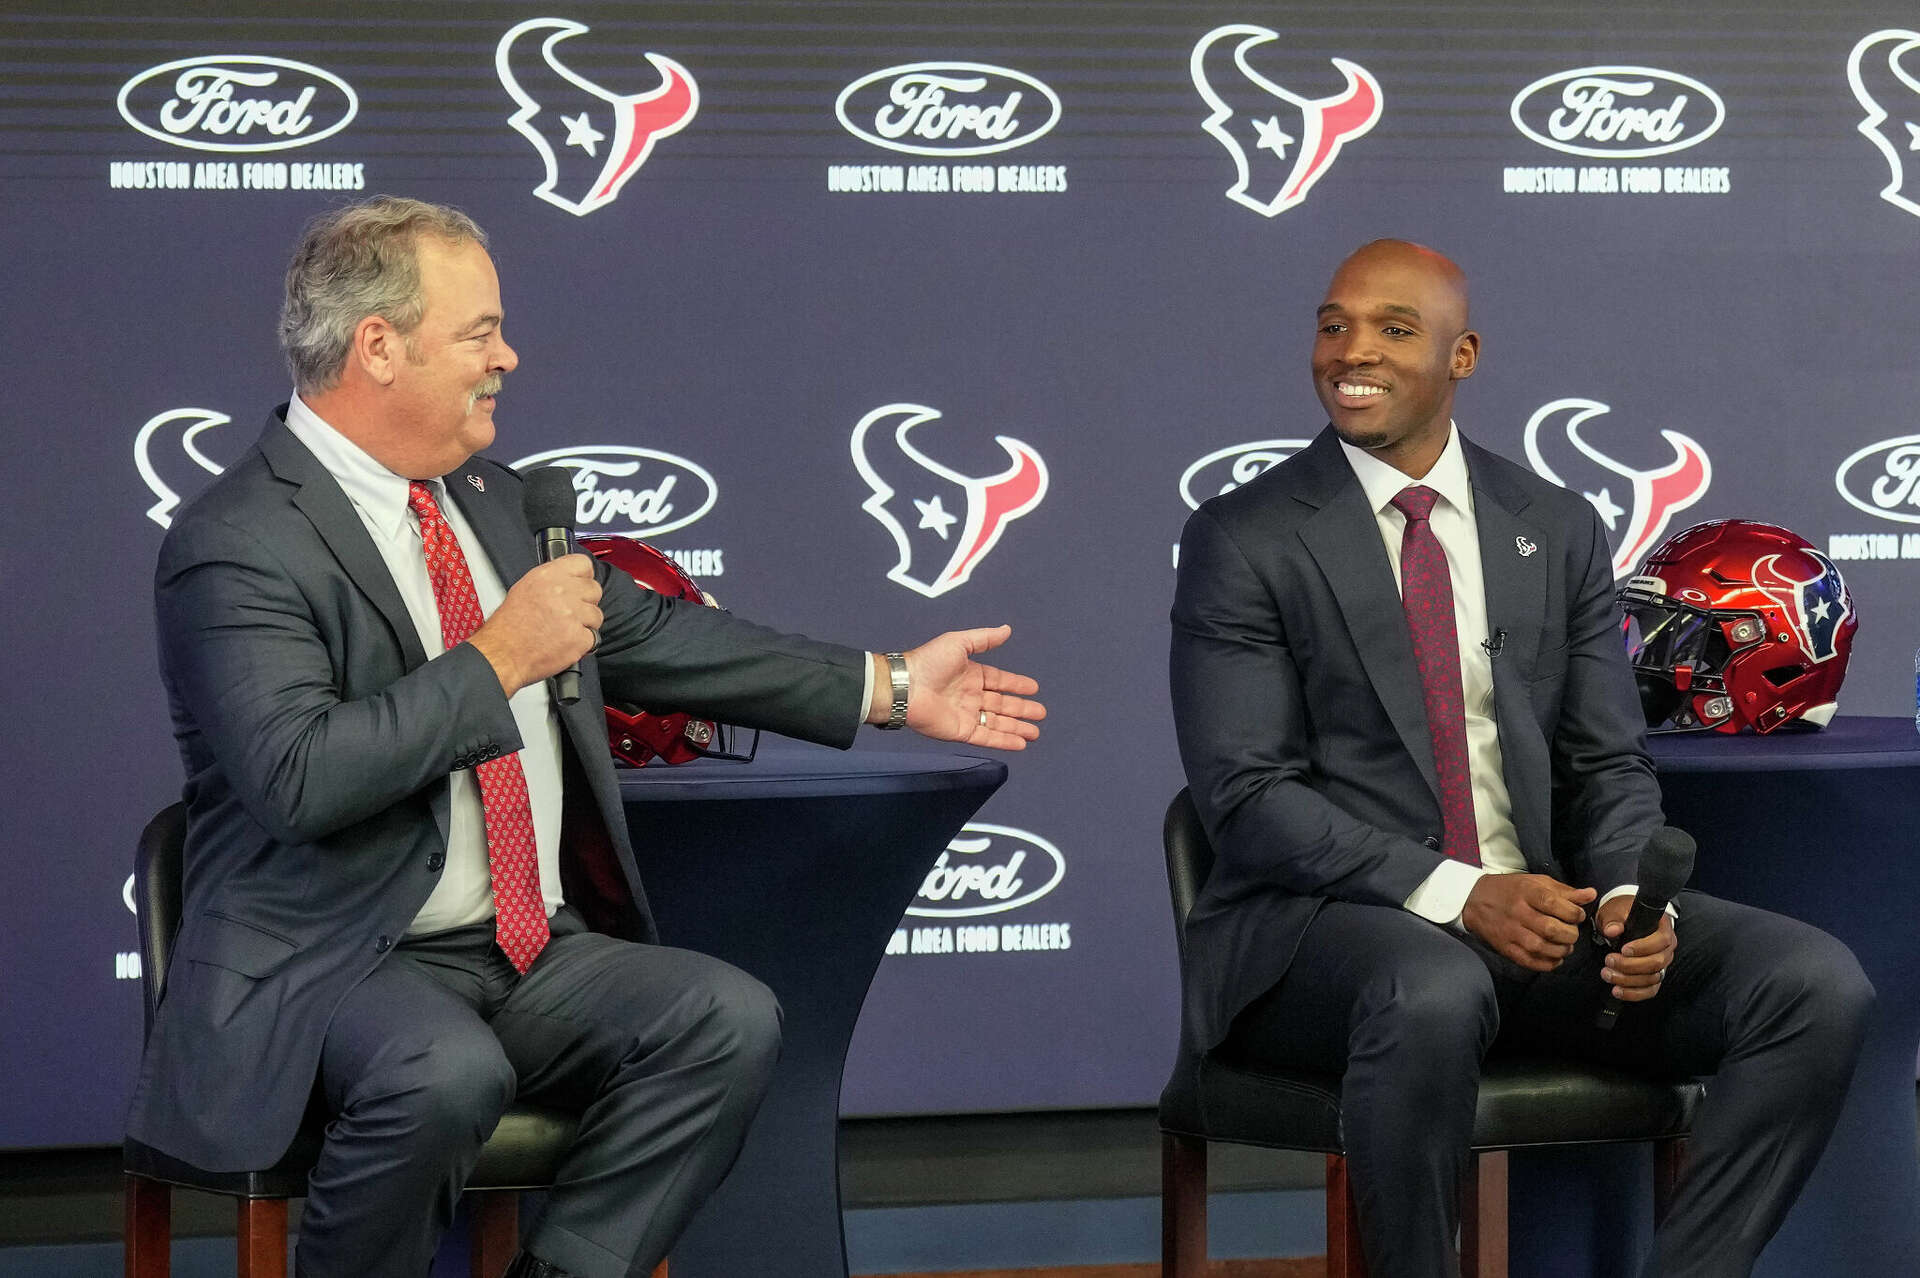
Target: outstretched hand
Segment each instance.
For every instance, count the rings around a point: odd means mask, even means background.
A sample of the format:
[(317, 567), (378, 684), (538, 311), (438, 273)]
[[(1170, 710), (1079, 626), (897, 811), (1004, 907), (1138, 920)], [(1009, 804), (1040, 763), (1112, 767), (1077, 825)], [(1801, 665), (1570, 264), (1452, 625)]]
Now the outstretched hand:
[[(911, 685), (906, 724), (928, 738), (1002, 750), (1019, 750), (1039, 735), (1038, 722), (1046, 716), (1045, 706), (1030, 697), (1039, 689), (1034, 679), (973, 660), (975, 656), (1000, 646), (1011, 636), (1010, 625), (944, 633), (905, 653)], [(874, 692), (879, 721), (886, 719), (887, 683), (883, 672)]]

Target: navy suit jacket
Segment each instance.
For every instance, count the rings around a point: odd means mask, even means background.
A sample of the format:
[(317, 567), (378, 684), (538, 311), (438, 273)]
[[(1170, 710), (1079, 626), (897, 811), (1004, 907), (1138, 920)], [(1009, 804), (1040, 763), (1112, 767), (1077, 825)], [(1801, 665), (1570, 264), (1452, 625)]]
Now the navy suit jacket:
[[(286, 1150), (309, 1100), (326, 1029), (337, 1003), (391, 951), (432, 891), (445, 860), (449, 773), (522, 747), (507, 700), (488, 661), (465, 643), (430, 661), (383, 559), (340, 486), (284, 425), (284, 407), (270, 419), (257, 447), (178, 513), (161, 549), (155, 585), (161, 668), (185, 769), (188, 816), (181, 929), (131, 1104), (131, 1138), (212, 1171), (268, 1167)], [(681, 710), (845, 747), (862, 719), (863, 653), (776, 632), (642, 589), (599, 564), (605, 618), (599, 648), (581, 663), (581, 699), (563, 708), (563, 891), (595, 928), (638, 941), (655, 941), (607, 747), (602, 686), (653, 710)], [(445, 479), (485, 553), (509, 586), (536, 563), (516, 473), (478, 456)]]
[[(1198, 509), (1184, 529), (1172, 622), (1171, 685), (1179, 747), (1195, 803), (1216, 852), (1216, 863), (1190, 915), (1183, 947), (1185, 1031), (1200, 1050), (1221, 1042), (1238, 1012), (1279, 981), (1316, 910), (1330, 898), (1399, 908), (1440, 862), (1442, 820), (1424, 702), (1399, 594), (1374, 514), (1330, 426), (1306, 450)], [(1531, 870), (1605, 892), (1635, 880), (1639, 853), (1661, 819), (1660, 802), (1618, 620), (1608, 544), (1595, 512), (1583, 499), (1463, 439), (1483, 564), (1489, 627), (1506, 633), (1492, 664), (1495, 714), (1517, 839)]]

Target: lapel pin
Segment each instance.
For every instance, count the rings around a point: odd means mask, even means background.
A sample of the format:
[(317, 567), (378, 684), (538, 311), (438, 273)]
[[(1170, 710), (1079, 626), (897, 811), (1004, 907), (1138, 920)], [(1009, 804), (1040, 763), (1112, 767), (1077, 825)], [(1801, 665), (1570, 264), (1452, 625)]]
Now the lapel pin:
[(1524, 536), (1516, 536), (1515, 543), (1517, 551), (1523, 557), (1528, 557), (1534, 554), (1538, 548), (1536, 544)]
[(466, 477), (469, 483), (478, 491), (484, 493), (485, 489), (484, 480), (478, 475), (469, 473)]

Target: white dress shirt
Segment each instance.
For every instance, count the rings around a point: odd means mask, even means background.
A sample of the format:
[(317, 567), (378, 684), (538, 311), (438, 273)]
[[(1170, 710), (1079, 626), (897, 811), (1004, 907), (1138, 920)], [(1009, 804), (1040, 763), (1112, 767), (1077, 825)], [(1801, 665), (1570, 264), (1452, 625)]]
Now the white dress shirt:
[[(1404, 902), (1405, 908), (1431, 921), (1457, 927), (1468, 896), (1481, 874), (1521, 872), (1527, 868), (1511, 818), (1511, 800), (1505, 784), (1493, 699), (1491, 655), (1481, 643), (1490, 638), (1486, 615), (1484, 582), (1470, 482), (1457, 429), (1452, 423), (1443, 453), (1425, 477), (1417, 480), (1342, 440), (1340, 445), (1373, 511), (1396, 581), (1400, 586), (1400, 553), (1407, 519), (1391, 502), (1407, 486), (1427, 486), (1441, 495), (1428, 520), (1445, 556), (1453, 585), (1456, 631), (1460, 654), (1468, 761), (1482, 862), (1478, 867), (1450, 859), (1442, 862)], [(1637, 885), (1618, 885), (1599, 899), (1596, 907), (1620, 895), (1636, 893)], [(1666, 914), (1677, 921), (1677, 910), (1669, 903)]]
[(1482, 643), (1490, 638), (1472, 489), (1458, 432), (1453, 428), (1441, 456), (1425, 477), (1418, 480), (1342, 440), (1341, 446), (1374, 514), (1398, 586), (1406, 518), (1391, 502), (1409, 486), (1425, 486), (1440, 494), (1429, 520), (1451, 576), (1464, 705), (1466, 745), (1481, 863), (1478, 867), (1456, 860), (1444, 860), (1404, 903), (1406, 908), (1436, 923), (1451, 924), (1460, 918), (1467, 898), (1481, 874), (1523, 871), (1527, 868), (1513, 823), (1494, 711), (1491, 657)]
[[(409, 479), (388, 470), (293, 395), (286, 418), (289, 429), (339, 483), (385, 561), (429, 660), (445, 652), (439, 612), (426, 566), (418, 518), (409, 505)], [(411, 936), (484, 921), (495, 916), (481, 799), (474, 771), (465, 768), (450, 773), (447, 859), (438, 883), (408, 929)], [(563, 903), (558, 857), (562, 799), (560, 722), (545, 679), (518, 690), (508, 701), (524, 743), (519, 753), (530, 799), (542, 892), (548, 917)], [(505, 598), (505, 586), (442, 480), (425, 480), (465, 556), (484, 618)]]

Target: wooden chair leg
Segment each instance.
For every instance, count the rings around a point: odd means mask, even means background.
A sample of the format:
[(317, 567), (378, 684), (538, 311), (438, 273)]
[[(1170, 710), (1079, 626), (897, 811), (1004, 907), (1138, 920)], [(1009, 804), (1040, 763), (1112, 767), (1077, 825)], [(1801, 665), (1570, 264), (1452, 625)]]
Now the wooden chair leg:
[(170, 1278), (171, 1204), (171, 1186), (134, 1175), (126, 1175), (125, 1184), (123, 1259), (125, 1278)]
[(471, 1225), (469, 1256), (471, 1278), (500, 1278), (519, 1245), (518, 1215), (519, 1201), (517, 1190), (475, 1190), (467, 1194)]
[(1654, 1176), (1653, 1193), (1654, 1221), (1656, 1229), (1663, 1223), (1671, 1206), (1678, 1182), (1684, 1171), (1688, 1156), (1688, 1140), (1684, 1137), (1654, 1142)]
[(288, 1202), (284, 1199), (242, 1199), (238, 1201), (237, 1212), (238, 1278), (285, 1278), (287, 1270), (287, 1244)]
[(1508, 1278), (1508, 1238), (1507, 1225), (1509, 1178), (1509, 1160), (1506, 1150), (1482, 1152), (1471, 1157), (1467, 1180), (1462, 1189), (1461, 1216), (1461, 1271), (1464, 1278)]
[(1204, 1278), (1207, 1262), (1207, 1142), (1203, 1139), (1162, 1132), (1162, 1278)]
[(1344, 1156), (1329, 1153), (1326, 1157), (1326, 1185), (1325, 1189), (1327, 1278), (1367, 1278), (1355, 1202)]

